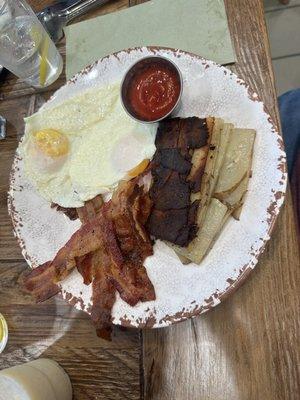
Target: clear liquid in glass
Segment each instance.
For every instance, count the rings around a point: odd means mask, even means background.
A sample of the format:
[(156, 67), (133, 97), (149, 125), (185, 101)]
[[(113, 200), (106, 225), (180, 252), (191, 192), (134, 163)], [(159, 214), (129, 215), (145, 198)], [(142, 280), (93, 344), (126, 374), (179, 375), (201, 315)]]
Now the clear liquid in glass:
[(55, 46), (44, 29), (35, 16), (26, 15), (24, 16), (18, 16), (4, 24), (0, 24), (0, 51), (1, 49), (0, 62), (5, 59), (4, 66), (16, 75), (24, 80), (31, 85), (37, 87), (44, 87), (49, 85), (56, 80), (62, 71), (63, 66), (63, 62), (61, 57)]

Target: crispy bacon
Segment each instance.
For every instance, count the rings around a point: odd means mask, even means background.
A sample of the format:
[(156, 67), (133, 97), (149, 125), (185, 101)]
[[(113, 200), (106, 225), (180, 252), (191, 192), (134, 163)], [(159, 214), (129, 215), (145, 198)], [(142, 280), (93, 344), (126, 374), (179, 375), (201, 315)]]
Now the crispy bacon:
[(104, 250), (98, 250), (93, 255), (93, 270), (92, 293), (92, 302), (91, 317), (96, 329), (97, 335), (107, 340), (110, 340), (112, 327), (111, 320), (111, 311), (115, 301), (116, 293), (110, 274), (110, 259)]
[[(100, 194), (93, 199), (89, 201), (85, 202), (84, 206), (76, 209), (81, 222), (84, 224), (94, 218), (99, 212), (103, 204), (103, 200)], [(94, 254), (90, 253), (84, 256), (76, 258), (76, 265), (79, 272), (82, 276), (84, 281), (84, 284), (88, 285), (92, 282), (93, 276), (93, 255)]]
[[(81, 226), (81, 228), (73, 234), (65, 246), (60, 249), (52, 262), (48, 262), (32, 270), (25, 278), (25, 287), (36, 295), (38, 301), (43, 301), (50, 297), (50, 293), (54, 292), (54, 288), (53, 284), (55, 284), (67, 277), (76, 266), (76, 260), (98, 249), (102, 244), (102, 234), (104, 227), (103, 221), (104, 217), (100, 214), (92, 220)], [(122, 260), (122, 254), (114, 249), (116, 258), (120, 257)], [(106, 229), (105, 234), (109, 235)]]
[(96, 328), (98, 334), (102, 337), (107, 339), (110, 338), (111, 328), (111, 312), (115, 299), (115, 289), (111, 276), (113, 271), (122, 271), (123, 257), (119, 249), (112, 222), (105, 217), (102, 220), (103, 224), (102, 237), (101, 236), (102, 246), (92, 254), (92, 274), (93, 278), (92, 283), (92, 299), (91, 318)]
[(101, 208), (103, 204), (103, 200), (101, 195), (99, 195), (94, 198), (86, 202), (85, 202), (84, 206), (76, 209), (79, 218), (82, 223), (85, 223), (92, 219), (97, 215)]
[(89, 285), (92, 282), (93, 278), (93, 253), (89, 253), (89, 254), (80, 257), (76, 257), (76, 260), (75, 260), (78, 271), (82, 276), (83, 277), (83, 281), (85, 285)]
[(96, 216), (98, 212), (103, 204), (103, 200), (101, 195), (97, 195), (96, 197), (92, 199), (85, 202), (84, 206), (77, 208), (69, 208), (63, 207), (55, 203), (51, 203), (51, 208), (55, 208), (58, 211), (63, 213), (71, 220), (75, 220), (79, 218), (80, 219), (82, 223), (86, 222)]
[(55, 275), (55, 269), (51, 267), (51, 262), (47, 262), (37, 267), (39, 268), (34, 269), (28, 274), (24, 278), (25, 288), (29, 291), (34, 293), (36, 298), (37, 302), (41, 302), (46, 300), (52, 297), (57, 294), (60, 290), (57, 284), (54, 283)]
[[(67, 243), (57, 254), (51, 264), (51, 266), (54, 266), (56, 272), (55, 277), (56, 282), (63, 280), (76, 266), (76, 258), (83, 256), (96, 250), (102, 245), (102, 233), (105, 225), (103, 215), (99, 214), (98, 216), (80, 227), (81, 228), (73, 234)], [(121, 256), (119, 253), (117, 256)]]
[(133, 306), (140, 301), (149, 301), (155, 299), (155, 292), (152, 284), (143, 265), (146, 257), (153, 254), (152, 245), (144, 226), (149, 216), (152, 204), (148, 194), (144, 192), (143, 186), (139, 186), (137, 179), (123, 183), (118, 189), (110, 202), (102, 204), (102, 199), (96, 198), (86, 204), (84, 208), (76, 209), (83, 224), (79, 230), (75, 232), (63, 248), (59, 250), (53, 261), (42, 265), (34, 270), (25, 278), (25, 286), (36, 295), (40, 302), (59, 292), (57, 283), (66, 277), (76, 267), (82, 276), (85, 285), (92, 284), (92, 300), (91, 317), (94, 323), (98, 334), (106, 339), (110, 337), (111, 323), (111, 311), (114, 303), (117, 290), (124, 301)]
[(75, 220), (78, 218), (77, 209), (75, 208), (69, 208), (63, 207), (55, 203), (51, 203), (51, 208), (55, 208), (58, 211), (63, 213), (71, 220)]
[[(148, 235), (144, 227), (145, 222), (150, 214), (152, 204), (148, 194), (143, 192), (143, 187), (139, 187), (134, 180), (129, 183), (123, 184), (111, 200), (110, 215), (114, 223), (115, 228), (125, 262), (123, 268), (123, 273), (125, 280), (133, 286), (137, 292), (137, 297), (135, 303), (139, 301), (150, 301), (155, 299), (155, 292), (152, 284), (143, 265), (145, 258), (153, 254), (152, 244)], [(134, 303), (124, 299), (132, 305), (134, 305)], [(118, 290), (122, 298), (122, 293)]]

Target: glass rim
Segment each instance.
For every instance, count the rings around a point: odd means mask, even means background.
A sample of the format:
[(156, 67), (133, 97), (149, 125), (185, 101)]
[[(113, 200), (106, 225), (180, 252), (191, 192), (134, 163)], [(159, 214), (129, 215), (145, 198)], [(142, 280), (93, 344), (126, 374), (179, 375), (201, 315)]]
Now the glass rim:
[(6, 346), (8, 338), (8, 328), (7, 323), (3, 315), (0, 312), (0, 323), (2, 330), (2, 336), (0, 340), (0, 353), (2, 353)]

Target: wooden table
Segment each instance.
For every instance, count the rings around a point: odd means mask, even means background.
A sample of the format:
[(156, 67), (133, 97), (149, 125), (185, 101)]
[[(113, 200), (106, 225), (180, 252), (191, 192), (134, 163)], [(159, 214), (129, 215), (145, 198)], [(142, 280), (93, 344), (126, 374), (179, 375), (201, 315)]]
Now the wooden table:
[[(90, 399), (205, 400), (261, 400), (284, 400), (299, 399), (300, 394), (299, 291), (300, 275), (298, 242), (290, 194), (280, 215), (271, 239), (257, 267), (245, 284), (231, 297), (208, 314), (165, 329), (145, 331), (114, 329), (114, 340), (110, 343), (97, 338), (88, 317), (82, 312), (76, 311), (58, 297), (40, 305), (34, 305), (32, 298), (24, 292), (20, 282), (26, 266), (12, 232), (12, 227), (7, 214), (6, 197), (9, 172), (15, 149), (23, 129), (23, 117), (37, 109), (64, 81), (63, 75), (48, 91), (37, 91), (27, 87), (8, 73), (0, 82), (0, 114), (6, 117), (8, 122), (8, 135), (6, 140), (0, 143), (0, 159), (1, 167), (0, 190), (0, 310), (7, 318), (10, 334), (7, 349), (0, 357), (0, 369), (42, 356), (50, 357), (61, 363), (71, 377), (74, 389), (74, 398), (80, 400)], [(237, 55), (237, 62), (232, 68), (259, 93), (274, 120), (279, 124), (275, 88), (262, 2), (258, 0), (225, 0), (231, 36)], [(87, 17), (106, 13), (137, 4), (141, 1), (116, 0), (111, 2), (96, 12), (90, 13)], [(31, 0), (36, 10), (43, 8), (49, 1)], [(64, 42), (60, 49), (64, 53)]]

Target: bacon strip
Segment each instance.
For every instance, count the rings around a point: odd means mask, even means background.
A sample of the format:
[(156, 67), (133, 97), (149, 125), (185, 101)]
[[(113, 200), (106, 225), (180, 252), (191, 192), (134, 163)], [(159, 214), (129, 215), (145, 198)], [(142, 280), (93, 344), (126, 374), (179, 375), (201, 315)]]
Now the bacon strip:
[(93, 278), (93, 253), (90, 253), (86, 255), (81, 257), (76, 258), (76, 266), (78, 270), (78, 272), (82, 275), (84, 284), (88, 285), (92, 282)]
[(87, 201), (84, 206), (76, 209), (79, 218), (82, 223), (85, 223), (92, 219), (97, 215), (101, 208), (103, 204), (103, 200), (101, 195), (97, 196), (91, 200)]
[[(98, 249), (102, 243), (102, 238), (101, 234), (102, 230), (102, 223), (103, 215), (101, 214), (93, 220), (81, 226), (81, 228), (73, 234), (65, 246), (60, 249), (52, 262), (48, 262), (32, 270), (24, 279), (25, 287), (36, 295), (37, 300), (41, 302), (51, 297), (51, 293), (57, 294), (58, 290), (54, 293), (55, 290), (53, 285), (67, 277), (76, 266), (76, 259), (86, 255)], [(57, 285), (54, 286), (58, 289)]]
[(25, 288), (30, 292), (34, 292), (37, 302), (41, 302), (46, 300), (52, 297), (58, 293), (61, 289), (54, 283), (55, 273), (55, 269), (50, 266), (52, 262), (46, 262), (37, 268), (32, 270), (31, 272), (24, 277)]
[(116, 293), (115, 288), (109, 274), (110, 266), (110, 258), (99, 250), (94, 253), (93, 269), (92, 296), (92, 301), (93, 305), (91, 311), (91, 317), (96, 329), (97, 335), (107, 340), (110, 340), (112, 327), (111, 320), (111, 312), (115, 301)]
[(51, 203), (51, 208), (54, 208), (58, 211), (63, 213), (71, 220), (76, 220), (78, 217), (77, 209), (75, 208), (69, 208), (63, 207), (55, 203)]
[(63, 213), (71, 220), (76, 220), (78, 217), (82, 223), (84, 223), (93, 218), (96, 216), (100, 209), (103, 204), (103, 200), (101, 195), (97, 195), (96, 197), (90, 200), (85, 202), (84, 206), (77, 208), (69, 208), (63, 207), (55, 203), (51, 203), (51, 208), (55, 208), (58, 211)]
[(45, 264), (32, 271), (25, 279), (25, 287), (34, 293), (40, 302), (60, 291), (56, 283), (67, 277), (76, 266), (83, 277), (84, 284), (92, 284), (92, 300), (91, 317), (100, 336), (109, 339), (111, 329), (111, 311), (114, 304), (117, 290), (124, 301), (133, 306), (140, 301), (149, 301), (155, 299), (154, 287), (149, 279), (143, 263), (146, 257), (153, 254), (152, 245), (144, 226), (151, 209), (151, 200), (136, 180), (121, 184), (111, 201), (103, 205), (102, 200), (99, 196), (87, 203), (85, 207), (76, 210), (83, 224), (79, 230), (75, 232), (63, 248), (59, 250), (53, 261)]
[(111, 270), (122, 271), (123, 258), (117, 243), (117, 239), (114, 232), (113, 223), (104, 217), (102, 221), (102, 247), (93, 253), (91, 262), (93, 271), (92, 292), (92, 299), (91, 318), (96, 328), (98, 335), (109, 340), (111, 331), (111, 311), (115, 301), (115, 289), (111, 275)]
[[(143, 225), (148, 218), (151, 208), (151, 202), (148, 194), (143, 194), (143, 188), (138, 186), (134, 180), (129, 183), (124, 184), (112, 198), (110, 210), (110, 217), (112, 218), (125, 262), (123, 269), (123, 274), (124, 278), (127, 283), (127, 288), (131, 285), (135, 288), (136, 296), (134, 303), (124, 296), (119, 287), (118, 290), (122, 298), (131, 305), (135, 305), (139, 301), (150, 301), (155, 299), (155, 292), (152, 284), (143, 265), (144, 260), (149, 256), (153, 254), (152, 244), (147, 233)], [(116, 284), (120, 284), (120, 278)]]

